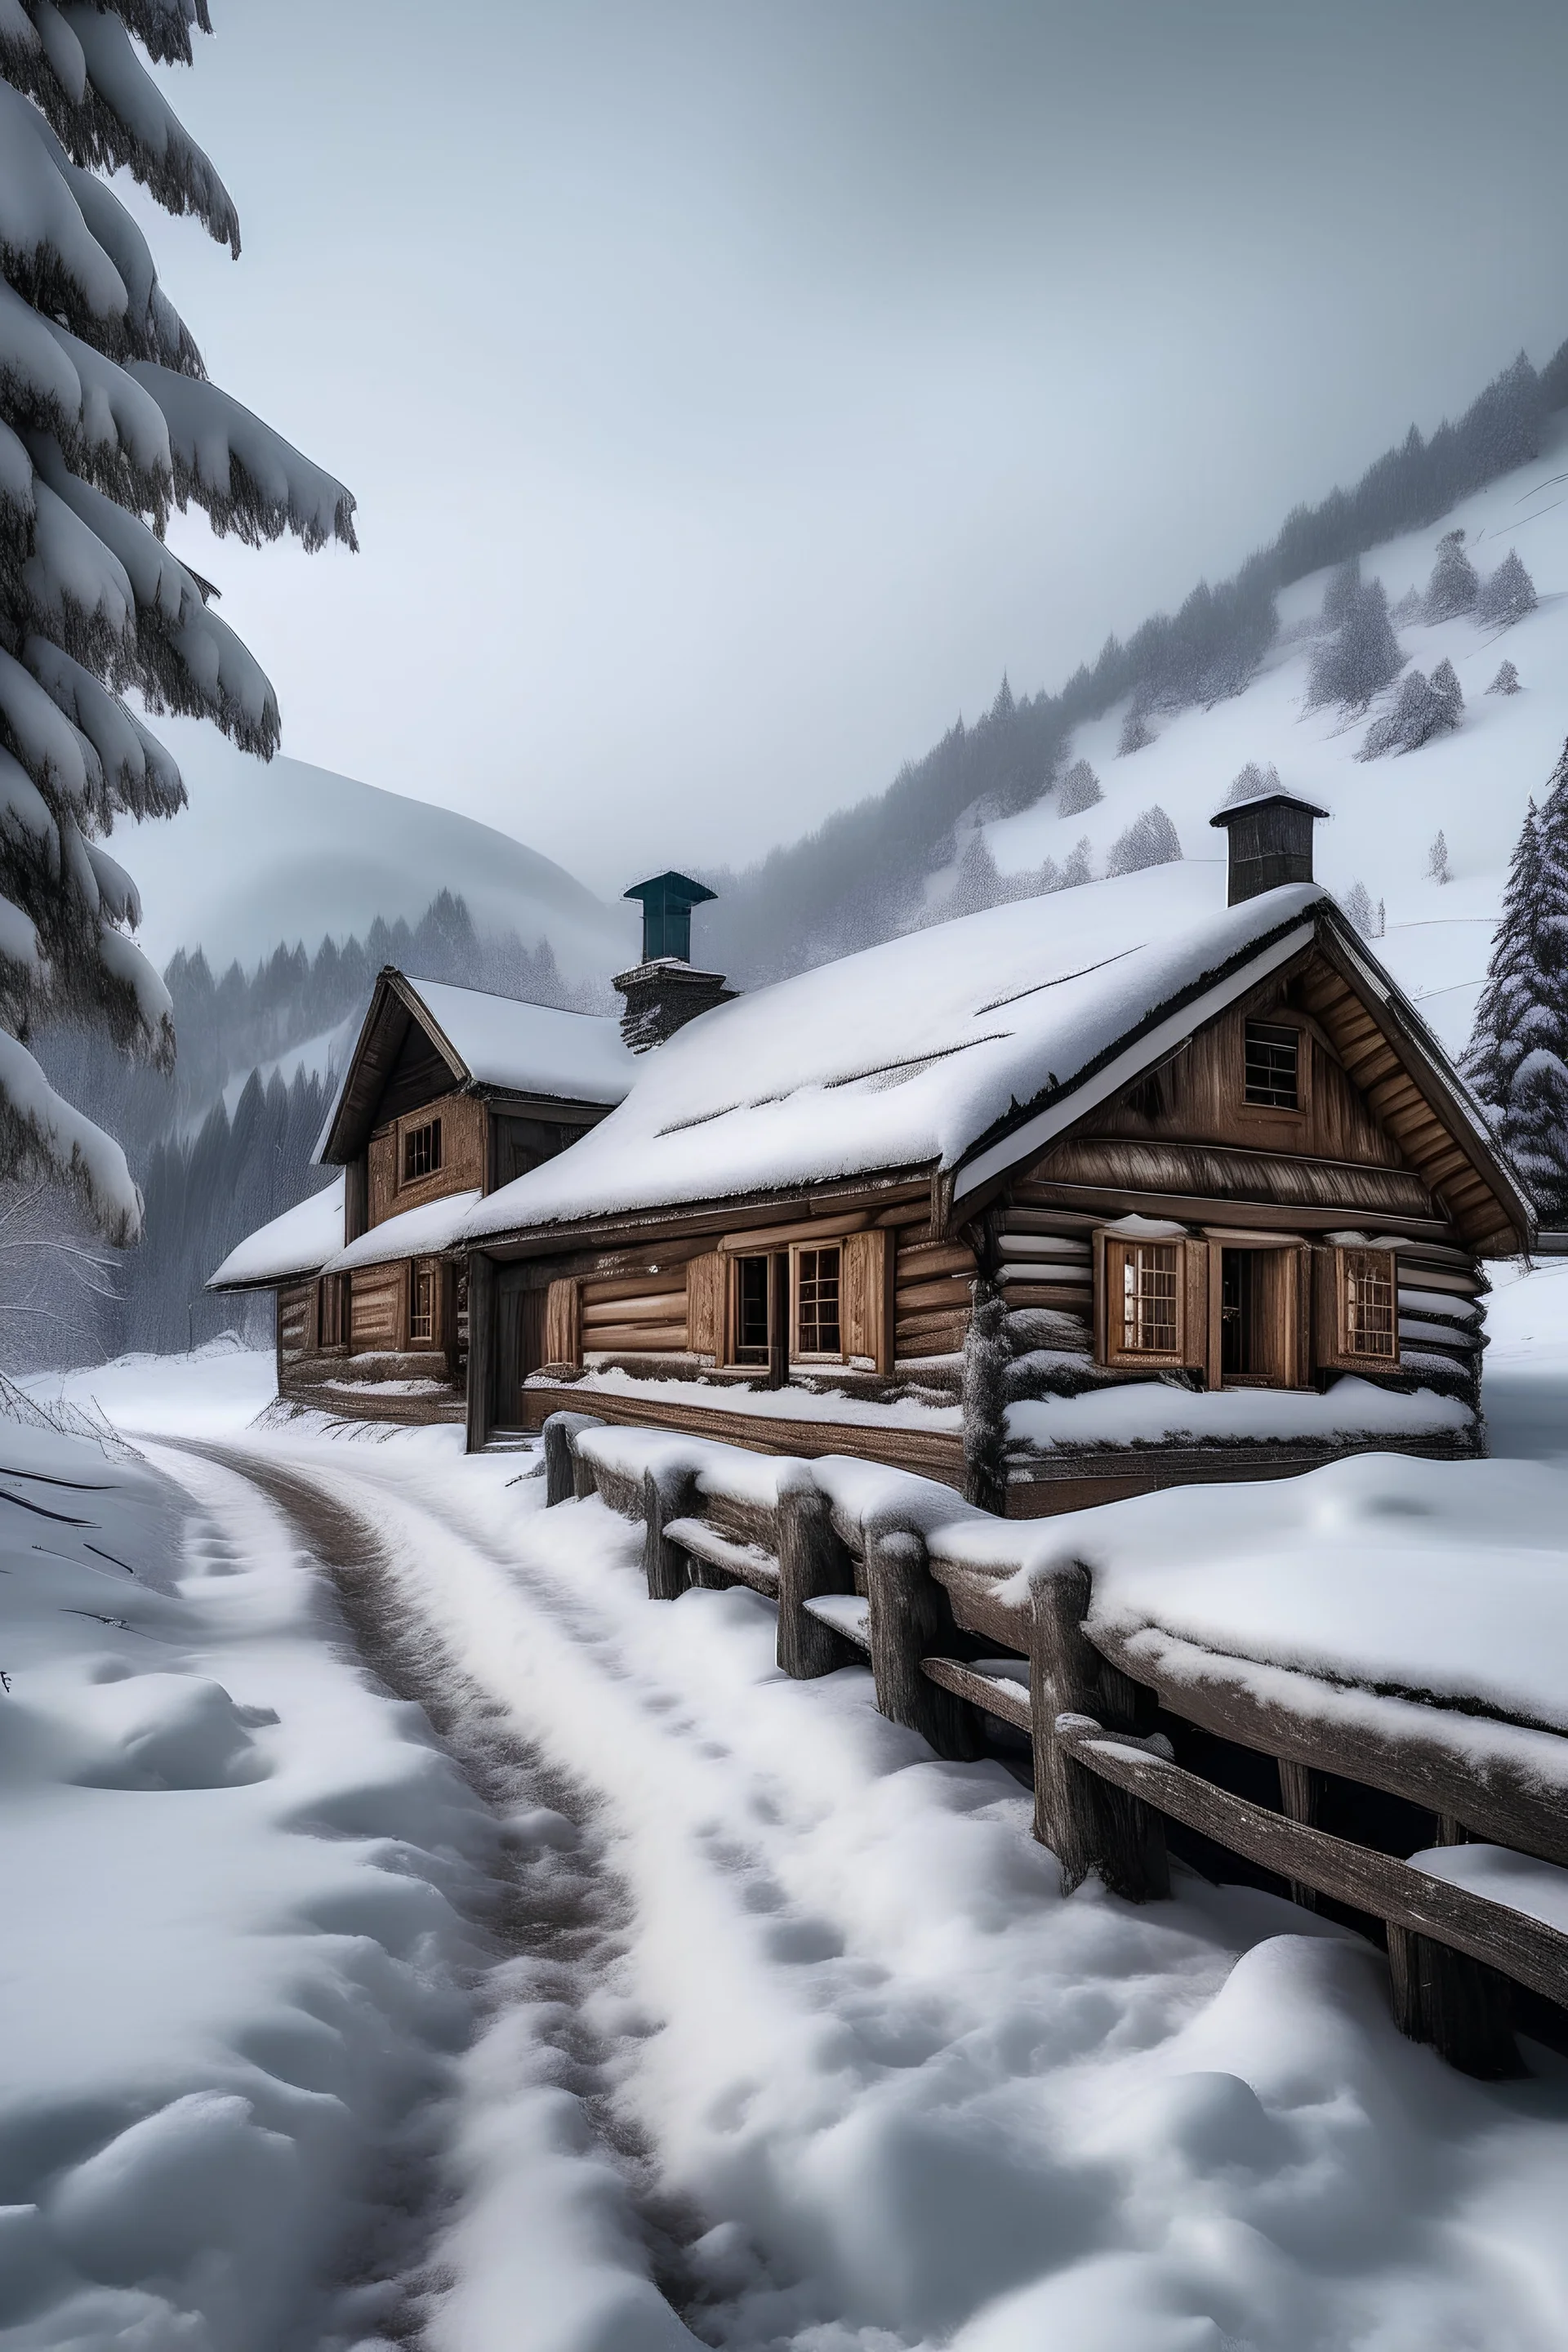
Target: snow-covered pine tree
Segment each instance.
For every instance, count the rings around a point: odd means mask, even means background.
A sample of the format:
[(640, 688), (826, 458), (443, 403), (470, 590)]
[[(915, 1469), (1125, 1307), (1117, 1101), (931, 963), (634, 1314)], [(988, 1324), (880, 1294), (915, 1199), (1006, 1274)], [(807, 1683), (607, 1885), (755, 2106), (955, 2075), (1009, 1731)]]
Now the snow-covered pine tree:
[(1058, 816), (1065, 817), (1079, 814), (1099, 803), (1104, 797), (1099, 779), (1087, 759), (1079, 758), (1068, 767), (1058, 788), (1057, 808)]
[(1363, 883), (1358, 879), (1352, 886), (1343, 901), (1344, 913), (1363, 936), (1369, 939), (1376, 936), (1376, 917), (1369, 894)]
[(1489, 694), (1500, 694), (1510, 696), (1521, 690), (1517, 668), (1510, 659), (1504, 659), (1486, 691)]
[(1444, 658), (1432, 672), (1430, 685), (1442, 714), (1440, 725), (1451, 730), (1458, 729), (1462, 721), (1464, 704), (1462, 690), (1456, 672), (1450, 660)]
[(1388, 614), (1386, 600), (1381, 579), (1361, 582), (1358, 575), (1334, 635), (1316, 648), (1310, 665), (1308, 697), (1310, 707), (1333, 702), (1362, 709), (1397, 675), (1403, 657)]
[(1327, 631), (1338, 630), (1342, 626), (1360, 595), (1363, 587), (1359, 556), (1353, 556), (1332, 572), (1325, 587), (1321, 614), (1321, 626)]
[(1429, 848), (1426, 871), (1427, 877), (1441, 885), (1447, 885), (1452, 879), (1445, 835), (1440, 828)]
[(1568, 748), (1565, 743), (1540, 812), (1531, 801), (1512, 860), (1502, 912), (1465, 1064), (1466, 1076), (1493, 1117), (1500, 1136), (1547, 1223), (1568, 1223)]
[(103, 176), (126, 169), (166, 211), (193, 214), (237, 256), (238, 218), (216, 170), (179, 121), (146, 64), (190, 63), (192, 24), (209, 30), (206, 0), (0, 0), (0, 1179), (49, 1174), (72, 1183), (101, 1230), (117, 1242), (133, 1237), (142, 1213), (121, 1147), (48, 1085), (26, 1039), (47, 1018), (98, 1024), (127, 1053), (167, 1064), (174, 1050), (168, 992), (127, 935), (141, 917), (135, 885), (101, 845), (118, 816), (172, 815), (185, 797), (175, 761), (120, 698), (133, 689), (148, 709), (212, 718), (240, 747), (268, 758), (279, 738), (277, 701), (261, 668), (212, 608), (213, 589), (169, 552), (163, 537), (172, 505), (202, 507), (215, 529), (254, 545), (290, 530), (311, 549), (332, 538), (354, 546), (353, 498), (206, 378), (198, 347), (161, 286), (142, 232)]
[(1532, 580), (1514, 550), (1510, 550), (1501, 564), (1490, 573), (1479, 588), (1476, 606), (1477, 620), (1487, 625), (1509, 626), (1536, 608), (1538, 600)]
[(1177, 831), (1167, 814), (1157, 803), (1136, 816), (1113, 845), (1107, 857), (1107, 875), (1120, 876), (1163, 864), (1180, 861), (1183, 854)]
[(1086, 885), (1093, 879), (1089, 838), (1083, 835), (1074, 846), (1062, 870), (1060, 887), (1070, 888)]
[(1152, 743), (1155, 739), (1152, 730), (1147, 726), (1144, 708), (1135, 696), (1124, 717), (1118, 744), (1118, 757), (1129, 756)]
[(1479, 578), (1463, 548), (1464, 531), (1457, 529), (1444, 535), (1438, 543), (1437, 553), (1424, 601), (1424, 616), (1429, 624), (1448, 619), (1475, 609), (1479, 589)]

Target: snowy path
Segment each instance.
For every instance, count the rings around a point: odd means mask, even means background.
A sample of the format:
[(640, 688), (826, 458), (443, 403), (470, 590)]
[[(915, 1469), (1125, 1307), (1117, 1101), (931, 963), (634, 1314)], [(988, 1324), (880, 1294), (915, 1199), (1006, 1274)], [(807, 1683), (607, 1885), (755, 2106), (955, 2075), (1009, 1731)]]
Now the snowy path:
[(747, 1592), (696, 1593), (658, 1608), (641, 1591), (638, 1537), (593, 1501), (548, 1513), (515, 1456), (464, 1463), (447, 1432), (351, 1445), (270, 1433), (223, 1447), (226, 1472), (166, 1456), (180, 1476), (254, 1479), (328, 1560), (367, 1659), (424, 1709), (506, 1824), (510, 1894), (494, 1923), (511, 1955), (491, 1970), (485, 2027), (463, 2065), (429, 2280), (432, 2352), (598, 2352), (700, 2337), (721, 2346), (886, 2347), (953, 2339), (973, 2352), (1071, 2344), (1074, 2352), (1375, 2347), (1378, 2352), (1548, 2352), (1568, 2335), (1568, 2272), (1556, 2218), (1568, 2188), (1568, 2077), (1542, 2053), (1537, 2080), (1489, 2089), (1466, 2083), (1394, 2033), (1373, 1953), (1271, 1898), (1184, 1879), (1179, 1902), (1136, 1913), (1088, 1888), (1063, 1905), (1016, 1786), (996, 1766), (949, 1767), (876, 1715), (863, 1671), (792, 1685), (773, 1670), (772, 1609)]

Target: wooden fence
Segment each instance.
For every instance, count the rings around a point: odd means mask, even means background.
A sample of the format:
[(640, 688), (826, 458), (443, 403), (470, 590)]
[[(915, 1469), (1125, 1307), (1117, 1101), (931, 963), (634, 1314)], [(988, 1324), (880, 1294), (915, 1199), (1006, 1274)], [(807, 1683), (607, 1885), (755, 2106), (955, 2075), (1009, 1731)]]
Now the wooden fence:
[(1445, 1710), (1419, 1707), (1420, 1731), (1403, 1736), (1258, 1701), (1241, 1677), (1157, 1690), (1137, 1678), (1113, 1636), (1089, 1632), (1090, 1573), (1076, 1563), (1026, 1580), (1021, 1545), (1032, 1529), (968, 1508), (934, 1482), (849, 1461), (763, 1460), (748, 1450), (611, 1427), (586, 1414), (558, 1412), (543, 1424), (547, 1505), (594, 1496), (643, 1528), (648, 1595), (670, 1601), (690, 1587), (747, 1586), (778, 1604), (778, 1665), (798, 1678), (868, 1662), (879, 1710), (954, 1761), (986, 1754), (994, 1725), (1032, 1766), (1035, 1834), (1058, 1855), (1068, 1892), (1091, 1874), (1133, 1902), (1167, 1895), (1166, 1826), (1200, 1861), (1216, 1846), (1261, 1882), (1371, 1933), (1386, 1946), (1396, 2022), (1468, 2073), (1495, 2078), (1521, 2071), (1512, 2034), (1521, 1989), (1526, 2024), (1568, 2047), (1568, 1935), (1543, 1919), (1423, 1871), (1387, 1849), (1391, 1801), (1400, 1827), (1428, 1821), (1435, 1834), (1410, 1838), (1405, 1850), (1475, 1839), (1568, 1866), (1568, 1739), (1560, 1740), (1561, 1776), (1502, 1748), (1479, 1769), (1468, 1738), (1445, 1738)]

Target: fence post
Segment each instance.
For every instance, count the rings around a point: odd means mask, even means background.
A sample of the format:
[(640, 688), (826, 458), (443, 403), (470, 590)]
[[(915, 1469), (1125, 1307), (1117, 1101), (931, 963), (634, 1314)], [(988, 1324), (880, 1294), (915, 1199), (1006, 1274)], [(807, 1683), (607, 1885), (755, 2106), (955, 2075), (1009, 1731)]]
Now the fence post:
[(776, 1658), (780, 1670), (795, 1678), (813, 1678), (862, 1661), (862, 1653), (850, 1639), (812, 1614), (804, 1604), (826, 1594), (853, 1592), (853, 1569), (848, 1551), (833, 1527), (829, 1497), (803, 1472), (782, 1474), (776, 1497), (776, 1540), (779, 1569)]
[(559, 1410), (546, 1417), (542, 1428), (546, 1477), (546, 1508), (594, 1491), (591, 1471), (587, 1471), (587, 1486), (578, 1485), (573, 1441), (579, 1431), (605, 1425), (595, 1416)]
[[(1071, 1892), (1095, 1869), (1110, 1890), (1136, 1902), (1169, 1894), (1163, 1821), (1148, 1806), (1099, 1779), (1063, 1749), (1056, 1737), (1055, 1721), (1060, 1714), (1089, 1715), (1104, 1722), (1107, 1713), (1099, 1657), (1083, 1630), (1092, 1591), (1089, 1570), (1076, 1564), (1049, 1575), (1034, 1587), (1031, 1606), (1031, 1706), (1036, 1800), (1034, 1834), (1055, 1853), (1061, 1865), (1064, 1892)], [(1131, 1728), (1108, 1722), (1107, 1728)]]
[(669, 1522), (689, 1514), (696, 1494), (696, 1472), (689, 1470), (664, 1473), (662, 1478), (650, 1468), (644, 1473), (643, 1494), (646, 1533), (644, 1560), (649, 1599), (672, 1601), (689, 1588), (689, 1564), (687, 1554), (666, 1538), (663, 1529)]
[(870, 1606), (870, 1646), (878, 1707), (886, 1717), (920, 1733), (939, 1755), (951, 1760), (973, 1761), (984, 1751), (973, 1707), (925, 1677), (920, 1667), (924, 1656), (952, 1652), (956, 1631), (947, 1593), (931, 1575), (924, 1536), (914, 1529), (872, 1524), (866, 1530), (866, 1570)]
[(1456, 2069), (1484, 2080), (1510, 2079), (1524, 2073), (1511, 2032), (1510, 1987), (1500, 1972), (1436, 1941), (1391, 1924), (1386, 1927), (1394, 2021), (1409, 2039), (1430, 2043)]

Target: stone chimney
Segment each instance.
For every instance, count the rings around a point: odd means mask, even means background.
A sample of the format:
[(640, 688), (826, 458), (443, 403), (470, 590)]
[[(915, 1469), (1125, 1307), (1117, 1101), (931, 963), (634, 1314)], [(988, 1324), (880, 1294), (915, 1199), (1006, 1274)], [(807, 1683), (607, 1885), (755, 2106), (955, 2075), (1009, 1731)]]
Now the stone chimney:
[(624, 895), (643, 906), (643, 950), (640, 963), (615, 977), (613, 984), (626, 1001), (620, 1025), (624, 1040), (631, 1051), (639, 1054), (661, 1044), (692, 1018), (735, 995), (719, 974), (694, 969), (690, 961), (690, 918), (693, 906), (714, 899), (715, 893), (690, 878), (671, 870), (631, 887)]
[(1313, 881), (1312, 831), (1314, 822), (1329, 813), (1294, 795), (1276, 789), (1220, 810), (1209, 822), (1228, 835), (1228, 871), (1227, 905), (1234, 906), (1282, 885)]

